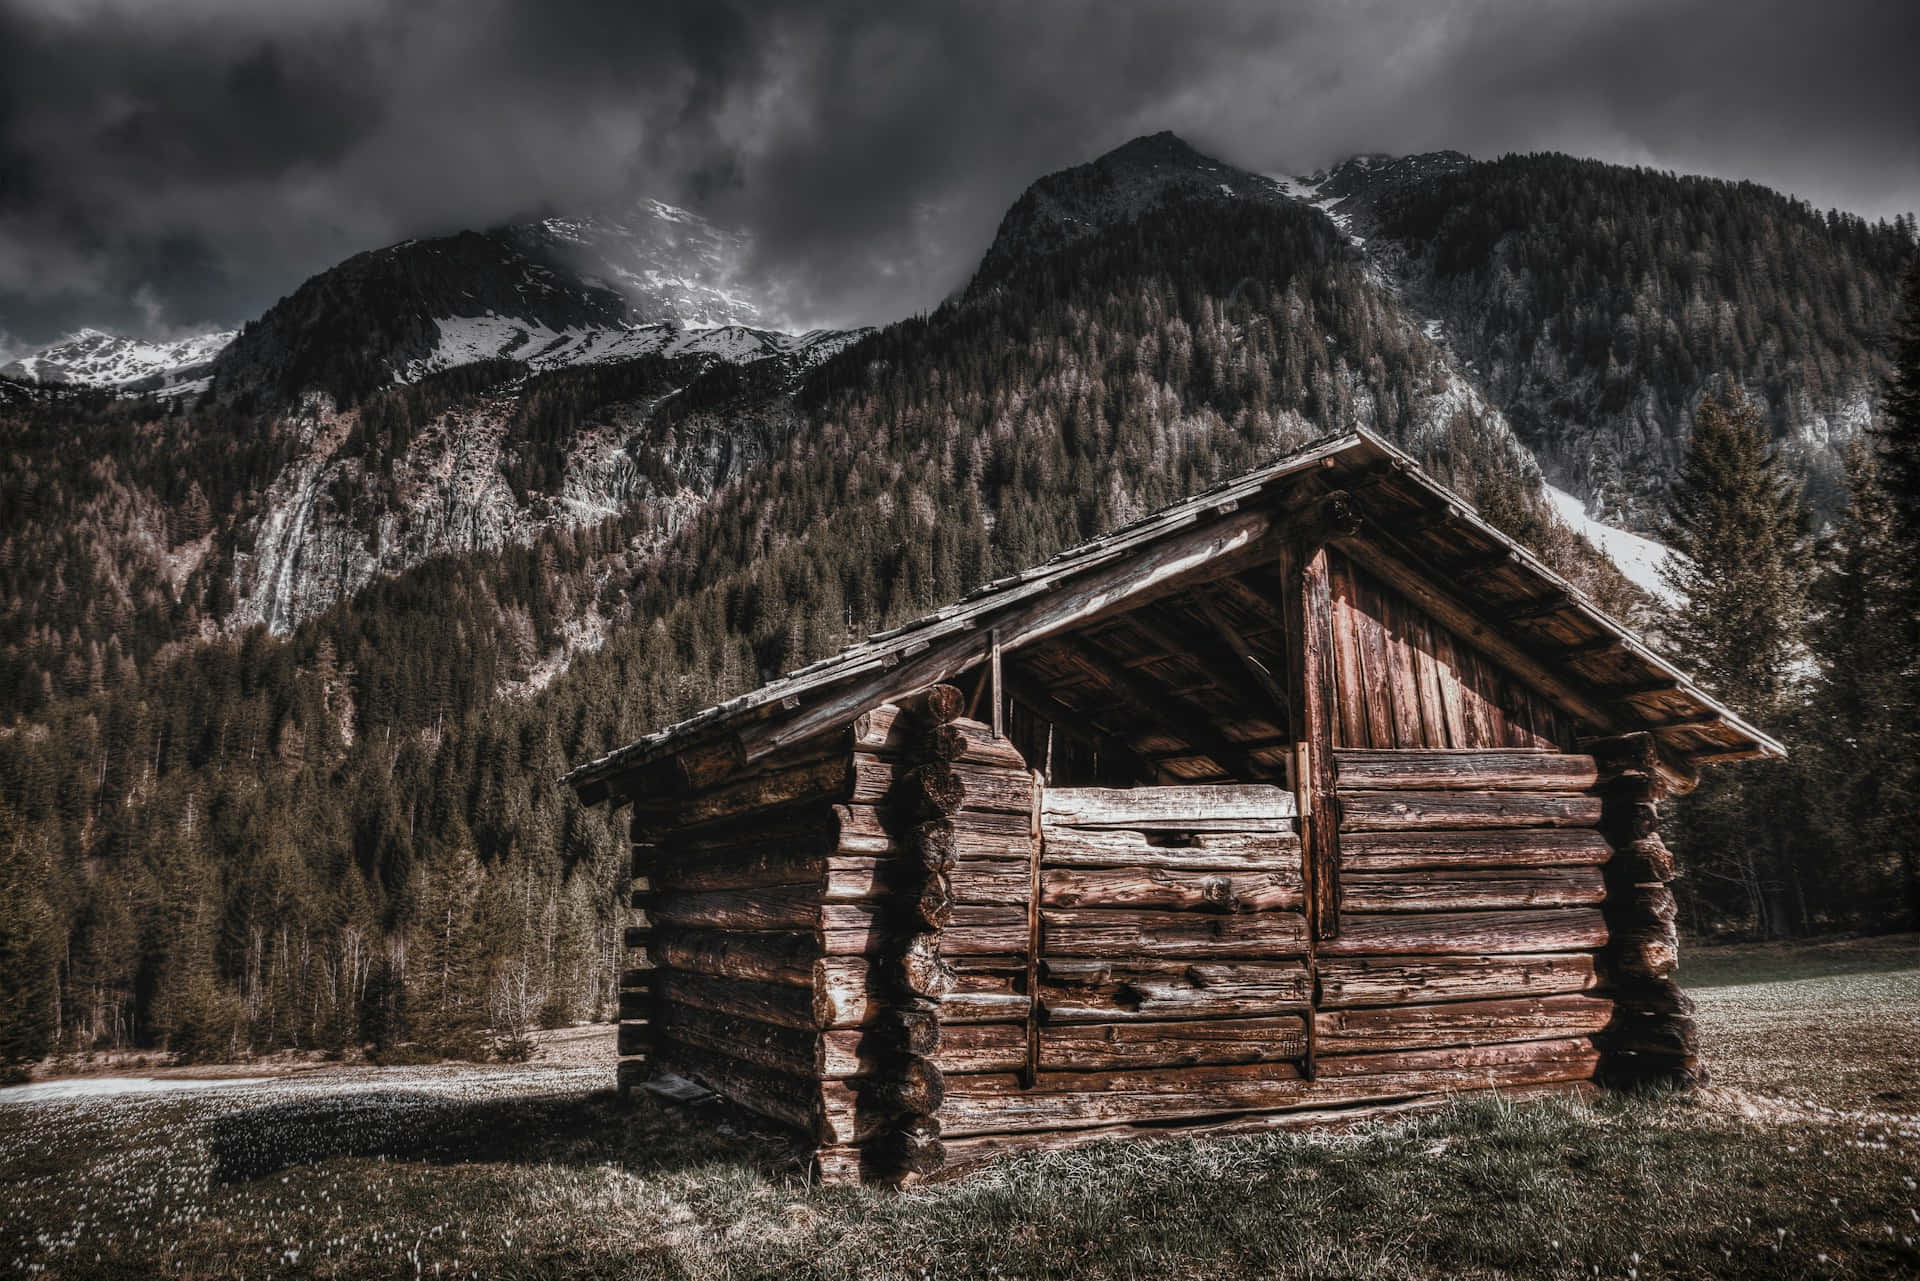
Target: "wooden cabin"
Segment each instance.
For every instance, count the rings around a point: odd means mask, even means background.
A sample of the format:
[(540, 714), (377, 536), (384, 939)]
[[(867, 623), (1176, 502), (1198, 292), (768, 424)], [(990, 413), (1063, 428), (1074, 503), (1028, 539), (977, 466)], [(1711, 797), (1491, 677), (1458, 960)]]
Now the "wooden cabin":
[(619, 1033), (621, 1088), (667, 1074), (698, 1083), (805, 1136), (823, 1178), (908, 1181), (1012, 1151), (1124, 1136), (1335, 1123), (1491, 1087), (1510, 1093), (1703, 1078), (1687, 999), (1677, 987), (1672, 858), (1656, 831), (1662, 794), (1691, 787), (1703, 765), (1784, 754), (1389, 445), (1357, 433), (1298, 452), (574, 770), (565, 779), (586, 802), (631, 807), (634, 889)]

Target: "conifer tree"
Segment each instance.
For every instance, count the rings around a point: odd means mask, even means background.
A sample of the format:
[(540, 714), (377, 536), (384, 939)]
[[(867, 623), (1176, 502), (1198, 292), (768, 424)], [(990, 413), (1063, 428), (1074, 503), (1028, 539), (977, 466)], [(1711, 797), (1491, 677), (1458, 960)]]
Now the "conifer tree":
[[(1672, 500), (1667, 539), (1678, 554), (1665, 572), (1683, 601), (1669, 630), (1677, 647), (1701, 679), (1736, 710), (1765, 724), (1779, 724), (1790, 705), (1806, 610), (1805, 516), (1798, 493), (1756, 410), (1735, 387), (1701, 404), (1689, 452)], [(1751, 764), (1714, 772), (1676, 813), (1677, 851), (1711, 884), (1690, 886), (1695, 908), (1729, 905), (1713, 891), (1734, 886), (1733, 915), (1764, 936), (1782, 936), (1796, 915), (1806, 925), (1804, 879), (1794, 858), (1793, 821), (1801, 811), (1785, 803), (1777, 769)]]
[(1875, 450), (1857, 441), (1847, 455), (1851, 507), (1821, 550), (1822, 571), (1815, 581), (1808, 647), (1818, 656), (1819, 672), (1807, 710), (1803, 772), (1817, 801), (1808, 811), (1820, 831), (1820, 848), (1847, 856), (1833, 859), (1825, 870), (1826, 899), (1838, 905), (1840, 917), (1860, 914), (1876, 925), (1896, 923), (1904, 915), (1908, 928), (1920, 928), (1920, 838), (1911, 819), (1920, 789), (1920, 733), (1916, 733), (1915, 664), (1907, 602), (1912, 563), (1902, 545), (1892, 501), (1879, 480)]
[(1899, 535), (1909, 548), (1920, 548), (1920, 254), (1915, 254), (1902, 276), (1900, 303), (1890, 338), (1892, 368), (1887, 381), (1880, 419), (1876, 429), (1882, 455), (1880, 469), (1899, 524)]

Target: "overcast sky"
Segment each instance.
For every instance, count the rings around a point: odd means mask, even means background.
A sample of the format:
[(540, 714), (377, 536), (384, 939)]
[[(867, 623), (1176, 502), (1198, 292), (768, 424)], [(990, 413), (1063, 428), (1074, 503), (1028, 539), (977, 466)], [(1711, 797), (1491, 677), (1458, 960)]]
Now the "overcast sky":
[(688, 204), (755, 234), (759, 269), (787, 285), (795, 325), (879, 322), (934, 305), (967, 275), (1006, 206), (1032, 178), (1164, 127), (1223, 159), (1263, 172), (1307, 172), (1358, 151), (1463, 150), (1480, 157), (1536, 148), (1758, 181), (1876, 218), (1920, 208), (1920, 8), (1913, 0), (1424, 0), (1158, 4), (1126, 0), (796, 4), (603, 0), (0, 0), (0, 350), (44, 342), (82, 324), (156, 336), (242, 322), (342, 256), (395, 241), (648, 195)]

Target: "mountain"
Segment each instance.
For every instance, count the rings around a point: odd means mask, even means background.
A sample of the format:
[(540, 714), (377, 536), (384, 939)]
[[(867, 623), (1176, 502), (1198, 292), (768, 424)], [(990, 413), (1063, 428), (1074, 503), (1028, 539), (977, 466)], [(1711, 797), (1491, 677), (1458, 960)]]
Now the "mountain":
[(546, 220), (399, 244), (356, 256), (312, 278), (245, 328), (214, 365), (217, 394), (264, 404), (289, 404), (311, 391), (323, 392), (341, 409), (382, 388), (479, 361), (507, 358), (536, 371), (657, 356), (693, 356), (738, 363), (770, 358), (818, 360), (857, 335), (823, 330), (796, 335), (769, 328), (770, 308), (748, 276), (749, 240), (663, 202), (646, 201), (614, 215)]
[(110, 388), (123, 391), (185, 394), (204, 389), (214, 358), (235, 338), (235, 331), (218, 331), (165, 341), (146, 341), (84, 328), (53, 345), (0, 367), (0, 376), (51, 383)]
[(1605, 515), (1642, 531), (1657, 528), (1699, 405), (1719, 380), (1730, 378), (1764, 409), (1778, 441), (1795, 461), (1817, 513), (1828, 518), (1844, 502), (1843, 453), (1869, 422), (1887, 369), (1881, 343), (1892, 311), (1895, 279), (1913, 247), (1910, 228), (1826, 211), (1753, 184), (1682, 176), (1543, 153), (1482, 162), (1445, 152), (1404, 158), (1358, 157), (1291, 187), (1347, 227), (1409, 306), (1505, 416), (1554, 482)]
[[(219, 358), (212, 395), (165, 402), (0, 382), (0, 854), (40, 860), (63, 1044), (237, 1048), (402, 1042), (471, 1049), (482, 1027), (603, 1015), (614, 1001), (626, 834), (551, 785), (563, 768), (1323, 434), (1363, 424), (1386, 436), (1615, 609), (1649, 606), (1559, 518), (1557, 506), (1644, 577), (1660, 549), (1587, 525), (1589, 509), (1651, 523), (1693, 407), (1721, 366), (1765, 388), (1783, 442), (1809, 441), (1804, 410), (1877, 367), (1871, 342), (1905, 233), (1809, 214), (1774, 194), (1556, 158), (1372, 157), (1305, 179), (1254, 176), (1160, 135), (1038, 182), (1010, 209), (971, 284), (934, 311), (857, 335), (783, 336), (751, 324), (698, 327), (735, 288), (736, 241), (690, 232), (684, 270), (649, 232), (566, 232), (551, 221), (391, 247), (323, 272), (258, 320)], [(1622, 306), (1640, 328), (1616, 344)], [(1810, 476), (1824, 455), (1795, 442)]]
[(1031, 185), (1007, 211), (969, 287), (974, 292), (991, 287), (1025, 262), (1130, 222), (1171, 199), (1218, 203), (1247, 202), (1273, 204), (1287, 198), (1285, 185), (1209, 158), (1169, 131), (1132, 140), (1089, 163), (1043, 177)]

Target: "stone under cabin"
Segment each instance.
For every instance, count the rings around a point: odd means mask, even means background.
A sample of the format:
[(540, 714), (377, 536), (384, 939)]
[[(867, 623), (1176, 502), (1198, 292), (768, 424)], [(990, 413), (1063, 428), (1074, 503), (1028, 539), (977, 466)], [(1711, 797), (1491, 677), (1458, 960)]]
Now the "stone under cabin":
[(911, 1183), (1016, 1151), (1115, 1138), (1340, 1123), (1490, 1089), (1509, 1095), (1703, 1079), (1688, 999), (1678, 987), (1672, 856), (1658, 835), (1660, 801), (1718, 763), (1785, 754), (1390, 445), (1355, 432), (1287, 456), (573, 770), (564, 781), (585, 801), (631, 811), (634, 916), (620, 1007), (620, 1086), (703, 1087), (795, 1131), (824, 1179)]

